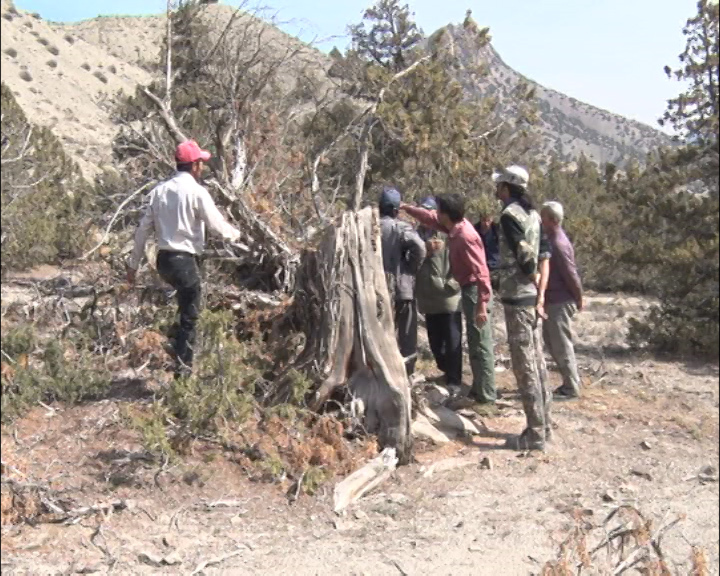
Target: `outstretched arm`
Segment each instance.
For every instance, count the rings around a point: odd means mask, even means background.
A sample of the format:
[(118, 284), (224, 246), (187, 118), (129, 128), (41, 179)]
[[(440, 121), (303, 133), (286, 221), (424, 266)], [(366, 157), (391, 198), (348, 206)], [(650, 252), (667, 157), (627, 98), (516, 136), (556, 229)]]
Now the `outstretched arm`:
[(422, 208), (410, 206), (406, 204), (401, 204), (400, 209), (426, 227), (441, 232), (448, 233), (448, 230), (439, 223), (438, 219), (437, 212), (433, 210), (427, 210)]

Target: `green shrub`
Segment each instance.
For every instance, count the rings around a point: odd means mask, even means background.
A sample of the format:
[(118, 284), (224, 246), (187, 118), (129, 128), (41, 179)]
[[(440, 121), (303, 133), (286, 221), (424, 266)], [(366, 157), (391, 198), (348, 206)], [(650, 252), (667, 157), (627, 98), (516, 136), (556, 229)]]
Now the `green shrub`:
[(52, 263), (79, 255), (87, 242), (86, 234), (87, 220), (93, 205), (89, 193), (89, 187), (82, 177), (77, 167), (65, 153), (60, 143), (49, 129), (30, 125), (9, 88), (2, 83), (0, 95), (3, 110), (2, 127), (3, 137), (7, 139), (2, 149), (1, 190), (1, 210), (0, 214), (3, 236), (1, 270), (21, 269), (43, 263)]
[[(70, 404), (101, 397), (109, 388), (111, 383), (111, 375), (104, 367), (100, 358), (95, 357), (84, 351), (75, 351), (71, 360), (65, 358), (66, 349), (74, 346), (68, 341), (52, 340), (46, 343), (39, 358), (34, 358), (27, 363), (18, 361), (14, 366), (14, 374), (2, 377), (2, 422), (10, 422), (23, 415), (25, 411), (41, 402), (49, 403), (57, 401)], [(36, 344), (32, 332), (28, 332), (29, 328), (19, 328), (10, 335), (3, 335), (2, 343), (3, 351), (9, 354), (8, 350), (16, 352), (26, 350), (28, 354)]]
[(17, 359), (20, 355), (30, 355), (34, 350), (37, 342), (37, 338), (33, 325), (27, 324), (6, 330), (2, 335), (2, 350), (13, 359)]

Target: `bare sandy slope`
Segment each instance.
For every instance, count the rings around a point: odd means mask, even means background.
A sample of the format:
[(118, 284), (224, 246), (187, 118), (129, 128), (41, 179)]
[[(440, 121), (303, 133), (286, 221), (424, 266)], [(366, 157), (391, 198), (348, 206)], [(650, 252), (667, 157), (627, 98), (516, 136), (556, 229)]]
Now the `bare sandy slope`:
[[(562, 540), (575, 525), (572, 515), (581, 511), (586, 522), (599, 527), (611, 509), (622, 503), (634, 504), (658, 526), (665, 520), (686, 514), (686, 519), (663, 541), (663, 548), (680, 575), (689, 573), (690, 544), (704, 547), (712, 574), (718, 574), (718, 484), (699, 480), (698, 474), (709, 466), (718, 470), (718, 368), (634, 356), (622, 347), (623, 316), (641, 310), (642, 300), (593, 296), (577, 323), (579, 336), (588, 346), (580, 348), (586, 394), (580, 402), (555, 404), (556, 439), (546, 455), (523, 457), (499, 448), (506, 433), (520, 431), (524, 421), (509, 370), (498, 374), (499, 384), (512, 404), (500, 416), (484, 419), (485, 432), (469, 441), (438, 448), (418, 443), (416, 463), (398, 471), (391, 480), (339, 518), (332, 513), (332, 484), (315, 497), (303, 496), (292, 506), (277, 486), (249, 482), (243, 471), (224, 454), (198, 445), (192, 457), (156, 476), (157, 465), (123, 464), (123, 450), (131, 454), (140, 451), (139, 439), (123, 422), (123, 405), (143, 400), (121, 394), (100, 403), (50, 412), (40, 407), (2, 435), (3, 459), (20, 465), (30, 481), (52, 482), (54, 487), (65, 487), (72, 498), (87, 504), (113, 498), (131, 498), (136, 504), (134, 510), (119, 512), (102, 522), (91, 518), (72, 526), (43, 525), (3, 528), (3, 574), (68, 574), (91, 570), (121, 574), (190, 574), (202, 561), (237, 554), (203, 570), (207, 574), (376, 575), (380, 574), (513, 575), (539, 573), (543, 563), (554, 558)], [(486, 455), (493, 462), (490, 471), (477, 465), (424, 476), (425, 465), (459, 454), (478, 463)], [(161, 568), (149, 566), (143, 554), (182, 562)], [(231, 508), (205, 506), (217, 499), (236, 501)]]
[[(2, 79), (12, 90), (17, 100), (32, 122), (51, 128), (79, 164), (86, 176), (96, 175), (102, 166), (111, 164), (112, 156), (111, 145), (117, 130), (112, 114), (118, 93), (133, 94), (138, 84), (147, 85), (151, 79), (147, 66), (159, 64), (166, 30), (165, 16), (131, 17), (101, 17), (73, 24), (50, 23), (21, 10), (13, 8), (7, 0), (2, 0)], [(297, 66), (310, 64), (321, 75), (327, 64), (327, 58), (276, 28), (240, 12), (237, 21), (253, 23), (252, 36), (277, 53), (290, 49), (300, 49), (301, 53), (284, 72), (288, 83), (294, 82)], [(213, 5), (204, 8), (203, 17), (214, 33), (220, 34), (237, 11), (229, 6)]]
[(70, 31), (65, 32), (21, 10), (13, 11), (9, 4), (3, 0), (1, 25), (2, 41), (2, 80), (11, 88), (30, 121), (51, 128), (88, 176), (95, 174), (98, 166), (111, 161), (111, 143), (116, 131), (111, 119), (111, 111), (117, 92), (134, 93), (137, 83), (147, 83), (150, 77), (145, 70), (108, 53), (105, 49), (84, 40)]

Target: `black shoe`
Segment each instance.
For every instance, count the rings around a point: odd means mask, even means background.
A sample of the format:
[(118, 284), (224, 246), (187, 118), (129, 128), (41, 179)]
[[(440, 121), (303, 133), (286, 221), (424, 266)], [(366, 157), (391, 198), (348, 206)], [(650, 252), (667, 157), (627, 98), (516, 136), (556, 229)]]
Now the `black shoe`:
[(504, 446), (507, 449), (524, 452), (529, 451), (545, 451), (545, 442), (540, 440), (531, 440), (527, 431), (525, 431), (521, 434), (507, 439), (507, 440)]
[(579, 393), (572, 389), (562, 386), (554, 391), (553, 396), (553, 400), (574, 400), (579, 398)]

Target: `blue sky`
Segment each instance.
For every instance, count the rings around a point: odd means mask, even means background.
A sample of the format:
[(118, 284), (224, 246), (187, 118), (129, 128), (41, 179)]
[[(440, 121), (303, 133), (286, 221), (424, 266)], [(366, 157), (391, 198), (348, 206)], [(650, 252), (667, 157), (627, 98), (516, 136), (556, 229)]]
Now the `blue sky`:
[[(408, 0), (417, 22), (427, 34), (450, 22), (462, 22), (467, 8), (472, 9), (474, 19), (482, 26), (490, 26), (494, 45), (504, 60), (519, 72), (549, 87), (591, 104), (655, 126), (667, 100), (677, 95), (682, 86), (664, 76), (663, 67), (667, 64), (676, 67), (678, 54), (684, 49), (683, 24), (696, 12), (696, 0), (419, 0)], [(372, 2), (365, 0), (263, 0), (262, 4), (277, 12), (285, 30), (307, 40), (318, 38), (327, 39), (318, 46), (327, 51), (336, 43), (341, 49), (347, 45), (346, 25), (360, 21), (363, 10)], [(164, 12), (165, 0), (15, 0), (19, 8), (40, 13), (43, 18), (56, 21), (74, 21), (110, 14), (148, 14)], [(237, 5), (237, 1), (224, 0), (226, 4)]]

